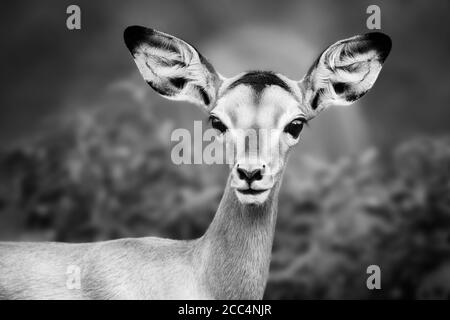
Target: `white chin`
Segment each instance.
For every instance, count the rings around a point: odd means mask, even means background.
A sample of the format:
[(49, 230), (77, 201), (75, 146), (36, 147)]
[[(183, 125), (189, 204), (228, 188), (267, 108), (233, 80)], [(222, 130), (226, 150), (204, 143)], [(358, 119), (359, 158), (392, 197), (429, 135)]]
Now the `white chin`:
[(260, 193), (256, 194), (243, 194), (242, 192), (235, 190), (238, 200), (243, 204), (248, 204), (259, 205), (264, 203), (267, 199), (270, 192), (270, 190), (266, 190)]

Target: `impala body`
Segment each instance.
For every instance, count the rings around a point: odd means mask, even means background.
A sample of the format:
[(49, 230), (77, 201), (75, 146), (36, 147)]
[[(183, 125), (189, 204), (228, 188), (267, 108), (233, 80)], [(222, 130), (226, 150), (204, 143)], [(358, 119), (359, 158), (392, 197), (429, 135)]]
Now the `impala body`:
[[(210, 117), (212, 125), (218, 132), (218, 139), (233, 151), (229, 177), (220, 205), (210, 226), (201, 238), (189, 241), (182, 241), (154, 238), (122, 239), (97, 243), (77, 244), (49, 243), (0, 243), (0, 298), (17, 299), (262, 299), (267, 281), (277, 212), (278, 194), (289, 151), (297, 143), (304, 124), (330, 105), (348, 105), (360, 98), (372, 87), (391, 48), (390, 38), (382, 33), (371, 33), (342, 40), (330, 46), (321, 54), (303, 79), (295, 81), (277, 73), (262, 71), (245, 72), (231, 78), (226, 78), (216, 72), (212, 65), (191, 45), (170, 35), (148, 28), (133, 26), (126, 29), (124, 35), (125, 41), (143, 78), (159, 94), (169, 99), (190, 101), (201, 107)], [(256, 137), (252, 144), (247, 137)]]

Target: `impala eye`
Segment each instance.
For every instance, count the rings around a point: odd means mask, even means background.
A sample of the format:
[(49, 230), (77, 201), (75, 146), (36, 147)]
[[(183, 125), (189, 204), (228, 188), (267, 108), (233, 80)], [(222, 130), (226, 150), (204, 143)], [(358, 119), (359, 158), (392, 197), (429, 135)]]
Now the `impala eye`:
[(290, 123), (284, 128), (284, 132), (288, 133), (289, 134), (295, 139), (297, 139), (299, 135), (303, 128), (304, 122), (305, 124), (305, 119), (299, 119), (301, 118), (293, 120), (291, 123)]
[(226, 125), (218, 118), (214, 116), (211, 116), (210, 119), (211, 124), (213, 128), (221, 132), (221, 133), (225, 133), (227, 130), (228, 129)]

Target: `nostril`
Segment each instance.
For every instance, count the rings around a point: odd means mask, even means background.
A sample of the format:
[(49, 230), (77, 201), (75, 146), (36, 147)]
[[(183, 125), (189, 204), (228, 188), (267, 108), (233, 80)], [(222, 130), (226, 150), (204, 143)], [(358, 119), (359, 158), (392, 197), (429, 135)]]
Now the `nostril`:
[(260, 180), (262, 180), (262, 175), (261, 170), (254, 170), (256, 171), (253, 175), (253, 179), (257, 181)]
[(259, 169), (254, 170), (250, 172), (246, 170), (239, 168), (237, 168), (237, 172), (239, 177), (241, 180), (245, 180), (249, 183), (256, 180), (262, 180), (262, 171)]
[(237, 170), (238, 175), (241, 180), (247, 180), (247, 172), (244, 170), (239, 168), (239, 164)]

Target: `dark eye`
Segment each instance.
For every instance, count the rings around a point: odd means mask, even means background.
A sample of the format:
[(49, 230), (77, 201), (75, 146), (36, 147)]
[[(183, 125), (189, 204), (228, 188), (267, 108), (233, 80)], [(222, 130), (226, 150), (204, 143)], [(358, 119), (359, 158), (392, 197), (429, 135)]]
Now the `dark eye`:
[(305, 120), (303, 119), (295, 119), (284, 128), (284, 132), (288, 133), (289, 134), (295, 139), (297, 139), (301, 131), (302, 131)]
[(214, 116), (211, 116), (210, 119), (212, 127), (217, 130), (221, 132), (222, 133), (226, 132), (228, 128), (227, 127), (220, 119)]

